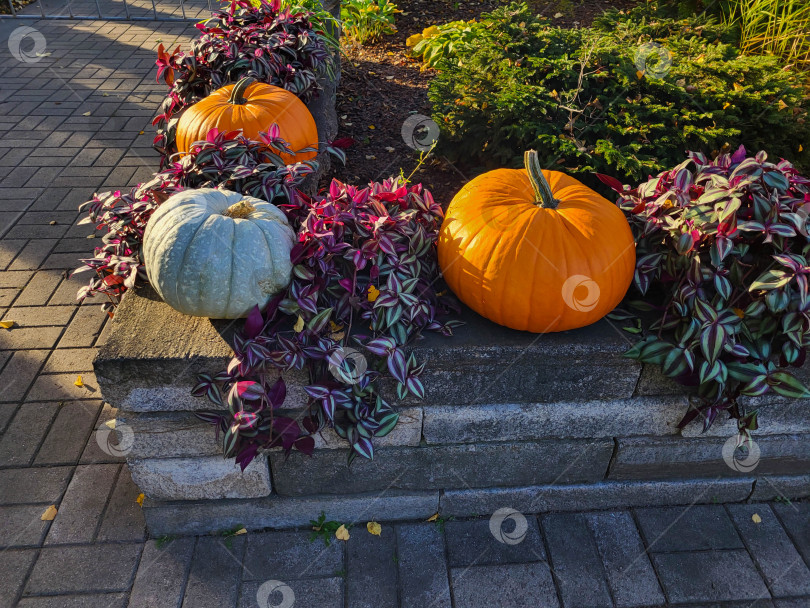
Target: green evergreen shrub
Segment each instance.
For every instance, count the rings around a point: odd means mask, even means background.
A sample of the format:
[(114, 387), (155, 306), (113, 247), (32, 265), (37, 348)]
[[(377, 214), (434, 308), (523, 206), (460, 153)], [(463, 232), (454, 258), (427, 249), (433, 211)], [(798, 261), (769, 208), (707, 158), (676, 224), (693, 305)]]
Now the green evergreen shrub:
[(512, 4), (483, 16), (473, 41), (459, 43), (437, 63), (439, 72), (429, 88), (434, 118), (443, 130), (438, 149), (449, 157), (492, 166), (519, 166), (524, 149), (538, 149), (542, 164), (575, 173), (602, 172), (630, 181), (644, 179), (680, 162), (686, 150), (701, 151), (711, 155), (745, 144), (749, 149), (767, 149), (773, 157), (787, 157), (799, 168), (810, 167), (810, 130), (806, 116), (810, 103), (796, 74), (781, 68), (777, 58), (741, 56), (732, 31), (704, 16), (679, 19), (661, 17), (645, 5), (626, 14), (613, 11), (598, 19), (591, 28), (567, 29), (552, 26), (533, 14), (525, 4)]

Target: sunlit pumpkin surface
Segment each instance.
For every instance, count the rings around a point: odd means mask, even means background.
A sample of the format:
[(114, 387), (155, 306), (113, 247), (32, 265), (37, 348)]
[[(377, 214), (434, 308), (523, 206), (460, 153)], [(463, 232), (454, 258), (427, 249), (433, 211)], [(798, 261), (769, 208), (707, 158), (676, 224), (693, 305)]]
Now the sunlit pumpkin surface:
[(295, 235), (283, 212), (269, 202), (226, 190), (202, 188), (185, 190), (171, 196), (154, 213), (146, 226), (143, 249), (144, 263), (151, 284), (166, 303), (184, 314), (214, 318), (237, 318), (246, 316), (254, 306), (264, 307), (272, 297), (286, 287), (290, 280), (292, 268), (290, 257)]
[(454, 198), (449, 206), (440, 233), (438, 245), (439, 262), (447, 284), (465, 304), (486, 318), (511, 328), (542, 333), (569, 330), (594, 323), (612, 310), (624, 296), (632, 280), (635, 263), (635, 248), (631, 230), (621, 211), (614, 205), (573, 178), (562, 173), (543, 171), (554, 198), (560, 201), (556, 209), (540, 207), (526, 170), (499, 169), (474, 178)]
[[(208, 132), (213, 128), (223, 131), (233, 131), (241, 129), (246, 137), (259, 141), (258, 133), (267, 131), (273, 123), (278, 124), (281, 136), (294, 152), (309, 147), (318, 148), (318, 134), (314, 119), (306, 106), (296, 95), (282, 88), (262, 83), (252, 82), (244, 92), (244, 103), (232, 103), (230, 99), (235, 85), (227, 85), (216, 90), (207, 97), (186, 109), (178, 121), (176, 136), (176, 144), (179, 152), (187, 152), (195, 141), (204, 140)], [(288, 164), (316, 158), (317, 153), (313, 151), (292, 155), (281, 153), (281, 158)]]

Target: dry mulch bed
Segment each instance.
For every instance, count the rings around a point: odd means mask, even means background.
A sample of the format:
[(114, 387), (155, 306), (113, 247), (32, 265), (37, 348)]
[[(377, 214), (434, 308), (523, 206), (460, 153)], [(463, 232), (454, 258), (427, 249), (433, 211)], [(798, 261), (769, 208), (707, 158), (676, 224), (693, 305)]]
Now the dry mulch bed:
[[(397, 4), (402, 13), (397, 15), (397, 33), (359, 48), (347, 48), (343, 57), (341, 80), (337, 95), (337, 109), (339, 120), (339, 137), (350, 137), (356, 142), (347, 152), (347, 167), (336, 166), (333, 177), (359, 185), (399, 174), (401, 169), (407, 177), (419, 164), (419, 154), (404, 144), (401, 132), (403, 123), (413, 112), (430, 116), (430, 103), (427, 97), (428, 84), (433, 76), (433, 70), (421, 70), (421, 63), (409, 57), (405, 41), (411, 35), (431, 25), (475, 18), (505, 3), (500, 0), (399, 0)], [(586, 26), (597, 16), (609, 8), (625, 8), (633, 4), (633, 0), (559, 0), (555, 2), (538, 1), (530, 3), (538, 13), (547, 17), (555, 24), (571, 27)], [(427, 185), (439, 202), (446, 205), (463, 184), (483, 169), (453, 165), (444, 159), (431, 156), (414, 175), (412, 180)]]

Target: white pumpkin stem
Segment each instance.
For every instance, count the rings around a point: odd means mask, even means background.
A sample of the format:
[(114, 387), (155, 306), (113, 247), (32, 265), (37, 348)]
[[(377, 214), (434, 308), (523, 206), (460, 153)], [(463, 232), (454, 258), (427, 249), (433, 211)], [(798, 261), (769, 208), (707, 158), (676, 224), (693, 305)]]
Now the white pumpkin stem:
[(247, 200), (242, 200), (228, 207), (222, 214), (225, 216), (236, 219), (243, 219), (245, 218), (255, 211), (255, 207)]
[(248, 102), (244, 95), (248, 87), (256, 81), (256, 79), (252, 77), (246, 77), (239, 80), (232, 90), (228, 103), (235, 105), (243, 105)]
[(560, 201), (554, 197), (550, 186), (542, 172), (537, 151), (533, 150), (529, 150), (524, 153), (524, 165), (530, 179), (531, 184), (535, 194), (535, 203), (544, 208), (556, 209), (559, 205)]

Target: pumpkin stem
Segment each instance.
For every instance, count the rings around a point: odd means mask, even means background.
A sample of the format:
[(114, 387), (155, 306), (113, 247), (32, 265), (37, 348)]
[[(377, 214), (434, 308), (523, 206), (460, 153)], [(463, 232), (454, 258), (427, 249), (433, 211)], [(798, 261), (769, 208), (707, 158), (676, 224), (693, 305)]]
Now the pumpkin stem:
[(535, 202), (543, 208), (556, 209), (560, 201), (554, 197), (550, 185), (543, 174), (540, 166), (538, 153), (534, 150), (529, 150), (524, 153), (524, 165), (530, 179), (531, 184), (535, 194)]
[(224, 211), (221, 213), (225, 216), (236, 219), (243, 219), (245, 218), (255, 211), (255, 207), (247, 200), (242, 200), (230, 206)]
[(232, 90), (228, 103), (235, 105), (243, 105), (248, 102), (244, 95), (248, 87), (256, 81), (256, 79), (252, 77), (246, 77), (239, 80)]

